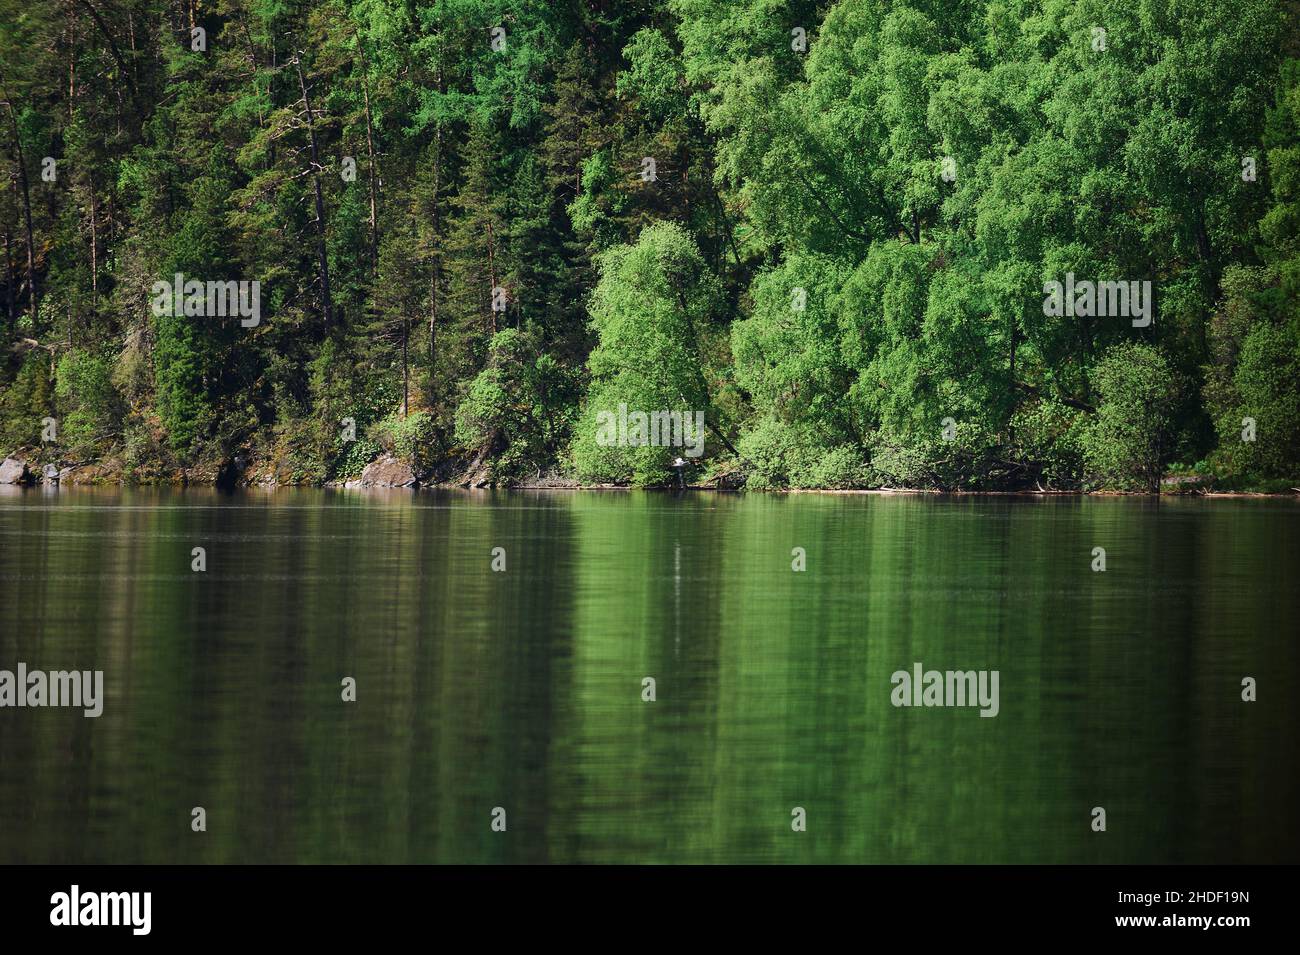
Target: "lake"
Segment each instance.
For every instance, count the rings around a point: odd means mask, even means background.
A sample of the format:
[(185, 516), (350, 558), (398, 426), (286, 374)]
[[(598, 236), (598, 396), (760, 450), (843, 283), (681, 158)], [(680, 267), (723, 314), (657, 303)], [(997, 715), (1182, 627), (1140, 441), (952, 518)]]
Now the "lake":
[[(0, 669), (103, 670), (103, 714), (51, 707), (0, 708), (0, 863), (196, 862), (874, 862), (1294, 862), (1300, 859), (1297, 571), (1300, 567), (1300, 503), (1289, 499), (1046, 498), (606, 492), (406, 492), (31, 489), (0, 491)], [(968, 706), (895, 706), (893, 673), (923, 670), (998, 672), (996, 716)], [(1256, 701), (1243, 701), (1243, 679), (1257, 680)], [(206, 831), (193, 832), (194, 807), (203, 807)], [(203, 547), (206, 570), (193, 571), (193, 548)], [(355, 701), (343, 701), (345, 678), (355, 680)]]

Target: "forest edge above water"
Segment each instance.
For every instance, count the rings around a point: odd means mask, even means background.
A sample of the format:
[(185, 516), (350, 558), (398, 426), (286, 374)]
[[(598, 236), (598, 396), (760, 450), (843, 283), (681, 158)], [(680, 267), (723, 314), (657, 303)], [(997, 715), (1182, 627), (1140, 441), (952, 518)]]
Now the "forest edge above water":
[[(6, 332), (0, 378), (0, 482), (416, 486), (688, 486), (842, 490), (1291, 492), (1300, 482), (1300, 5), (1291, 0), (1164, 2), (643, 0), (617, 4), (526, 0), (328, 0), (322, 3), (0, 0), (0, 297)], [(153, 306), (155, 284), (176, 275), (259, 288), (258, 319), (197, 317)], [(698, 459), (679, 446), (599, 442), (598, 416), (617, 408), (700, 416), (706, 427)], [(1051, 314), (1043, 292), (1074, 281), (1151, 283), (1149, 325), (1122, 316)]]

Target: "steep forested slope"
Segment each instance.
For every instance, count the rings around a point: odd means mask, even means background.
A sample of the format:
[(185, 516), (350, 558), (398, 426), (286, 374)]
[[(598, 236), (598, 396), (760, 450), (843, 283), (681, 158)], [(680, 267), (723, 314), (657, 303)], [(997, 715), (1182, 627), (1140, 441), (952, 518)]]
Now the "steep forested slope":
[[(534, 480), (550, 472), (590, 482), (664, 482), (683, 442), (605, 441), (609, 414), (700, 416), (706, 435), (690, 474), (743, 476), (751, 487), (1152, 488), (1169, 469), (1213, 473), (1221, 487), (1288, 487), (1300, 476), (1300, 4), (1288, 0), (207, 0), (0, 0), (1, 453), (56, 467), (97, 463), (102, 477), (345, 481), (386, 453), (424, 479)], [(256, 293), (258, 313), (214, 314), (156, 286), (176, 279)]]

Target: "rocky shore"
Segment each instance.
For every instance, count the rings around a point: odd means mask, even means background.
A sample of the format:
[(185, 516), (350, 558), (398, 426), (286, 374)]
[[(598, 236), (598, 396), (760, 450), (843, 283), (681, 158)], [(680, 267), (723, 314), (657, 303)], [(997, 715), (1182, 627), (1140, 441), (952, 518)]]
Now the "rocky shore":
[[(420, 472), (409, 463), (387, 452), (374, 459), (354, 478), (321, 482), (299, 479), (273, 462), (252, 463), (237, 456), (220, 469), (177, 469), (152, 471), (144, 475), (130, 475), (118, 461), (37, 464), (34, 456), (17, 453), (0, 460), (0, 486), (98, 486), (133, 485), (243, 487), (308, 487), (400, 489), (437, 488), (485, 489), (501, 486), (523, 489), (612, 490), (625, 487), (611, 484), (586, 484), (560, 473), (539, 474), (533, 479), (502, 485), (492, 479), (484, 462), (477, 459), (467, 462), (451, 461), (431, 471)], [(1258, 496), (1288, 497), (1300, 495), (1300, 487), (1266, 491), (1216, 488), (1213, 475), (1176, 474), (1161, 479), (1161, 494), (1225, 497)], [(700, 476), (685, 485), (696, 490), (743, 490), (744, 474), (734, 473)], [(783, 489), (789, 493), (857, 493), (890, 494), (944, 493), (943, 489), (879, 487), (855, 489)], [(1107, 490), (1082, 491), (1029, 489), (1016, 491), (950, 491), (946, 493), (1021, 496), (1132, 493)]]

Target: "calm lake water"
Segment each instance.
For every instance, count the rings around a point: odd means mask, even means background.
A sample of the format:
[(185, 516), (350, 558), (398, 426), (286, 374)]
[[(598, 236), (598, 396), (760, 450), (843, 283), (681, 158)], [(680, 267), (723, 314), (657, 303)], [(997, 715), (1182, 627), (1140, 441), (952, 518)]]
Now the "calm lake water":
[[(97, 720), (72, 709), (0, 708), (0, 862), (1300, 862), (1297, 575), (1300, 564), (1300, 504), (1286, 500), (1023, 499), (619, 492), (413, 493), (26, 490), (0, 493), (0, 669), (103, 669), (106, 701)], [(919, 662), (927, 669), (999, 670), (999, 715), (981, 719), (978, 708), (893, 707), (891, 674)], [(1258, 680), (1258, 702), (1242, 702), (1242, 678)], [(207, 572), (190, 571), (194, 546), (206, 548)], [(207, 832), (190, 831), (194, 806), (206, 808)], [(1106, 548), (1106, 573), (1091, 571), (1093, 547)], [(491, 831), (493, 807), (506, 809), (507, 832)], [(806, 549), (807, 571), (791, 571), (793, 547)], [(356, 679), (357, 702), (341, 701), (343, 678)], [(1096, 806), (1107, 810), (1105, 833), (1090, 829)], [(806, 810), (807, 831), (792, 832), (793, 808)], [(643, 677), (655, 678), (656, 701), (642, 701)], [(505, 572), (490, 570), (495, 547), (505, 548)]]

